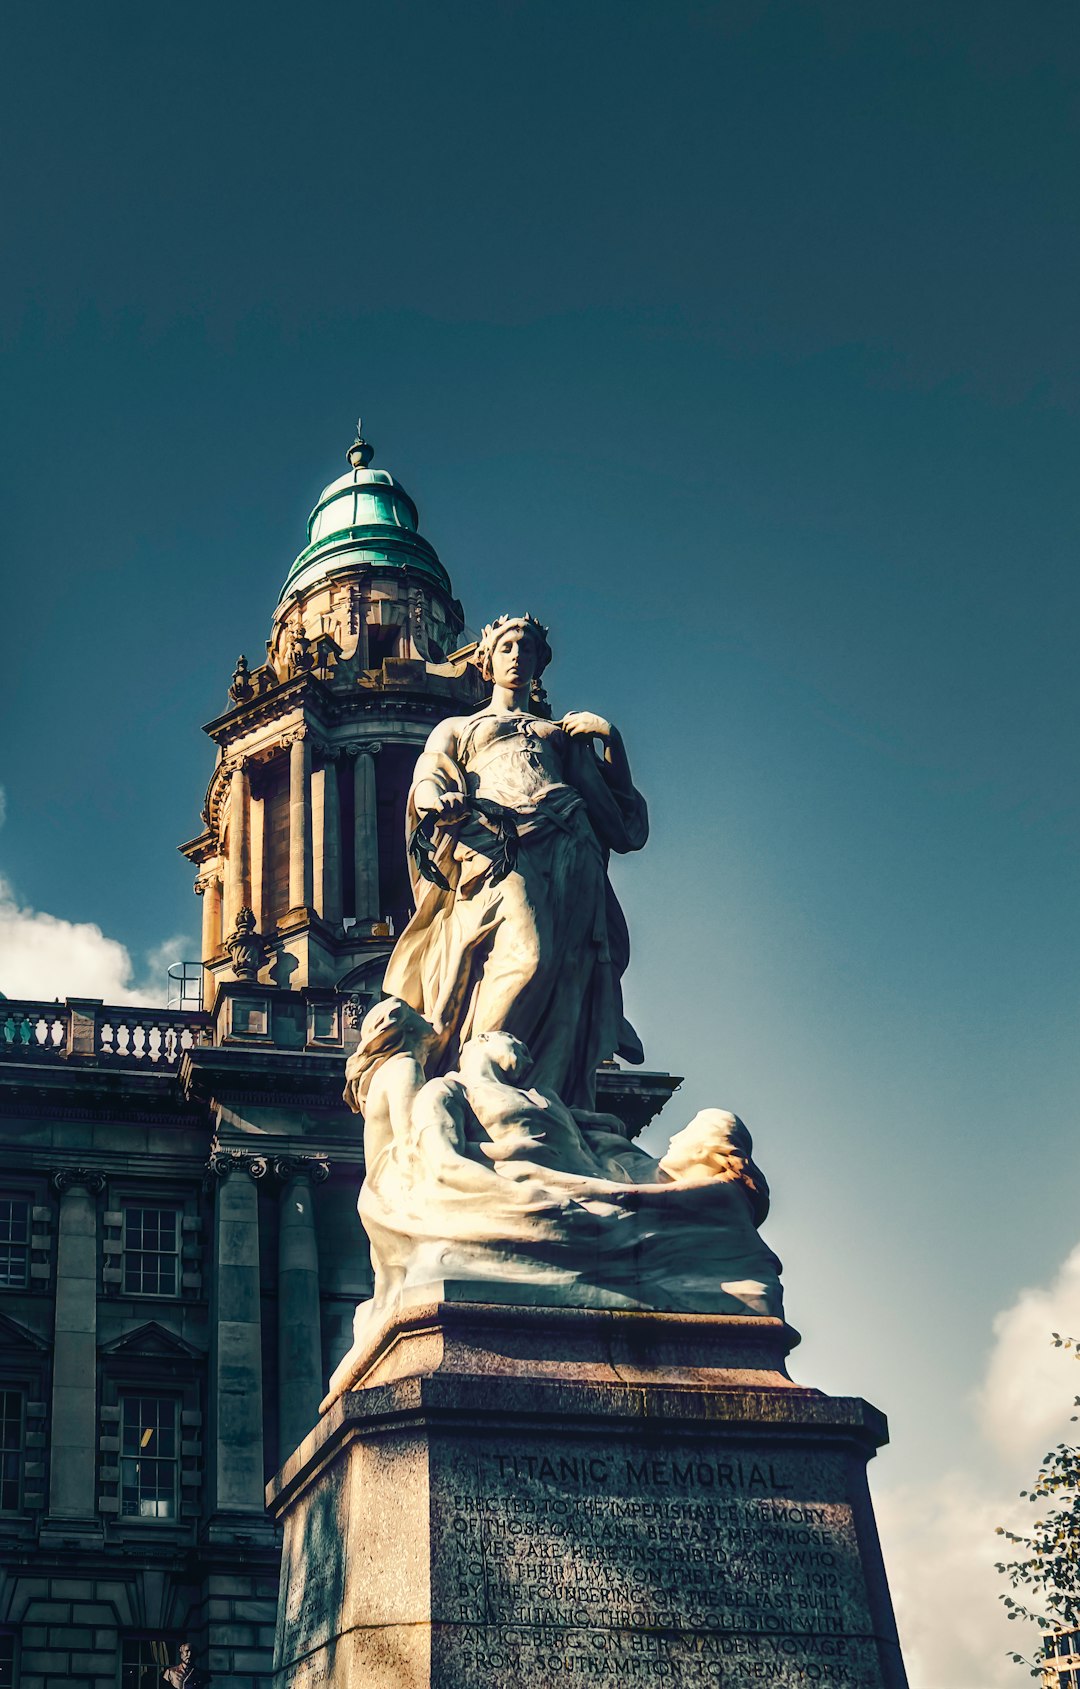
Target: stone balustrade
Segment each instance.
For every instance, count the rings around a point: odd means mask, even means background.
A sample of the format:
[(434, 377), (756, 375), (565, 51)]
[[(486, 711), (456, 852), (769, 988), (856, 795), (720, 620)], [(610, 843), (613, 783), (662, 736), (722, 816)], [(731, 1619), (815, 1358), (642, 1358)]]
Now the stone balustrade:
[(212, 1042), (211, 1016), (203, 1012), (107, 1005), (92, 1000), (68, 999), (63, 1003), (0, 999), (0, 1060), (50, 1062), (81, 1055), (104, 1065), (172, 1070), (177, 1067), (185, 1051)]
[(20, 1058), (47, 1061), (62, 1056), (67, 1048), (70, 1014), (65, 1005), (27, 1000), (0, 1000), (0, 1059)]
[[(344, 1057), (355, 1047), (362, 1018), (377, 996), (374, 986), (338, 992), (323, 988), (292, 992), (255, 983), (231, 985), (214, 1013), (106, 1005), (93, 1000), (68, 998), (64, 1003), (0, 999), (0, 1062), (53, 1064), (77, 1057), (77, 1064), (174, 1073), (187, 1051), (226, 1044), (294, 1051), (299, 1049)], [(636, 1137), (682, 1082), (665, 1073), (630, 1071), (608, 1062), (597, 1069), (598, 1107), (623, 1120), (628, 1137)], [(336, 1073), (330, 1090), (341, 1085)]]

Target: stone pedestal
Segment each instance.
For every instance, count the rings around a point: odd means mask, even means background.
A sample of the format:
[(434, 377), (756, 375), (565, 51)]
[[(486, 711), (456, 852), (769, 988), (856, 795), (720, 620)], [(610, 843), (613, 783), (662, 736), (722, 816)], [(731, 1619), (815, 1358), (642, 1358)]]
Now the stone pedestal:
[(268, 1501), (285, 1526), (274, 1689), (503, 1689), (548, 1689), (565, 1682), (641, 1689), (823, 1684), (838, 1689), (904, 1689), (905, 1681), (866, 1483), (866, 1461), (888, 1436), (882, 1415), (861, 1400), (832, 1398), (791, 1383), (783, 1363), (795, 1335), (779, 1320), (437, 1303), (409, 1310), (374, 1341), (354, 1387), (335, 1402), (268, 1489)]

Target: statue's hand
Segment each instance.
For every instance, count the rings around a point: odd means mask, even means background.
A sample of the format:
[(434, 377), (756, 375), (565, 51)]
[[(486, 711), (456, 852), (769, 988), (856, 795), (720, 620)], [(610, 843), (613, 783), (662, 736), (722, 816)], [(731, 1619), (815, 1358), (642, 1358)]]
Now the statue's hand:
[(466, 799), (461, 793), (452, 791), (442, 794), (430, 808), (435, 815), (437, 824), (443, 827), (447, 827), (457, 824), (466, 818), (469, 812)]
[(599, 737), (606, 740), (612, 736), (613, 728), (609, 722), (593, 713), (585, 711), (573, 711), (564, 716), (560, 724), (564, 732), (571, 737)]

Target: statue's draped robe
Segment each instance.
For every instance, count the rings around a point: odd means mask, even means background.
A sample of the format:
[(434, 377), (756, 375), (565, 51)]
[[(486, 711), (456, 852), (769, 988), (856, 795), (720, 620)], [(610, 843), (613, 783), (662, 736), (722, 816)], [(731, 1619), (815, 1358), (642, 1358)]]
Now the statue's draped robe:
[[(655, 1159), (626, 1141), (610, 1116), (571, 1113), (556, 1097), (516, 1085), (492, 1066), (485, 1074), (451, 1074), (429, 1081), (413, 1097), (407, 1123), (372, 1161), (360, 1193), (359, 1212), (371, 1245), (375, 1274), (374, 1298), (358, 1308), (354, 1334), (359, 1348), (373, 1323), (390, 1317), (404, 1297), (450, 1281), (474, 1285), (476, 1299), (491, 1298), (493, 1285), (514, 1286), (513, 1300), (555, 1299), (555, 1303), (783, 1317), (779, 1262), (757, 1232), (768, 1204), (761, 1172), (747, 1161), (748, 1178), (733, 1170), (698, 1183), (671, 1182)], [(428, 1147), (435, 1137), (444, 1149), (433, 1161)]]
[[(628, 928), (607, 876), (608, 853), (639, 850), (647, 840), (648, 822), (644, 798), (628, 783), (622, 788), (585, 739), (558, 734), (562, 779), (531, 802), (512, 808), (519, 844), (516, 868), (498, 884), (492, 884), (493, 831), (475, 816), (453, 829), (437, 828), (435, 862), (450, 886), (447, 891), (424, 879), (410, 861), (416, 913), (399, 939), (387, 968), (383, 989), (415, 1007), (435, 1028), (439, 1040), (427, 1067), (429, 1075), (453, 1070), (462, 1044), (485, 1031), (505, 1030), (525, 1042), (532, 1057), (532, 1082), (555, 1092), (569, 1107), (593, 1108), (596, 1064), (616, 1054), (640, 1062), (641, 1046), (622, 1013), (621, 977), (629, 960)], [(419, 785), (430, 782), (440, 793), (484, 794), (484, 766), (499, 758), (528, 757), (529, 717), (481, 711), (465, 723), (459, 741), (461, 761), (428, 749), (416, 762), (406, 823), (410, 838), (419, 818), (414, 796)], [(483, 722), (496, 737), (474, 750), (474, 730)]]

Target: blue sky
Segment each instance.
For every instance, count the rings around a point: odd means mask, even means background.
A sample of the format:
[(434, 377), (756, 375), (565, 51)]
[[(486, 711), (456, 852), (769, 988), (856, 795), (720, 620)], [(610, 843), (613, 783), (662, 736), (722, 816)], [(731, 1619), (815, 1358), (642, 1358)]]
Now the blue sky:
[(198, 930), (189, 872), (174, 847), (195, 832), (212, 753), (198, 726), (219, 712), (238, 650), (258, 658), (277, 593), (320, 487), (340, 472), (355, 415), (413, 497), (474, 623), (523, 604), (552, 624), (554, 705), (598, 708), (619, 723), (655, 819), (649, 850), (616, 870), (635, 945), (628, 999), (652, 1064), (688, 1075), (670, 1127), (712, 1102), (745, 1114), (775, 1193), (768, 1237), (783, 1257), (801, 1379), (875, 1399), (894, 1429), (874, 1478), (917, 1689), (1008, 1683), (996, 1635), (957, 1639), (918, 1583), (918, 1567), (981, 1612), (994, 1595), (966, 1542), (943, 1569), (926, 1542), (976, 1518), (963, 1498), (1008, 1496), (1066, 1415), (1073, 1380), (1050, 1374), (1010, 1455), (993, 1441), (1007, 1368), (1036, 1368), (1044, 1329), (1080, 1305), (1074, 1274), (1077, 1086), (1076, 473), (1078, 421), (1077, 13), (1073, 5), (796, 3), (599, 0), (160, 8), (114, 0), (81, 9), (44, 2), (6, 10), (4, 370), (3, 473), (7, 597), (0, 863), (12, 905), (103, 929), (145, 977), (158, 946)]

